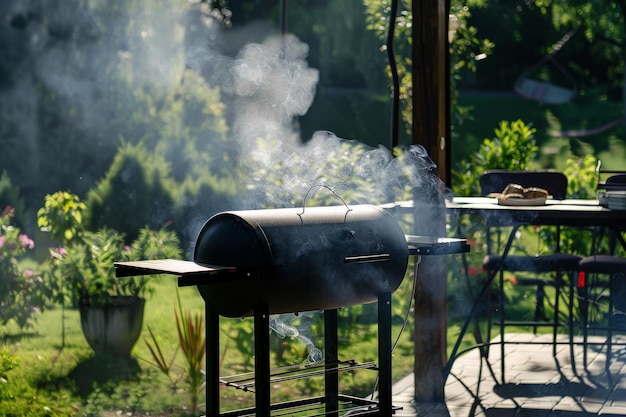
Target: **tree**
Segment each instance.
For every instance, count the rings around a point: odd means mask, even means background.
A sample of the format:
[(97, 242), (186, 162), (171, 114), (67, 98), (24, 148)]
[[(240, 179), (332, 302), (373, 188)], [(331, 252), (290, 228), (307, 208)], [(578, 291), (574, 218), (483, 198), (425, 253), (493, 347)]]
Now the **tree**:
[(607, 73), (606, 78), (616, 87), (621, 86), (621, 92), (624, 111), (624, 117), (626, 117), (626, 84), (624, 80), (624, 69), (626, 65), (626, 48), (624, 44), (624, 39), (626, 35), (626, 0), (535, 0), (535, 4), (547, 13), (551, 14), (553, 23), (556, 28), (564, 30), (575, 29), (583, 33), (591, 46), (592, 56), (605, 63)]

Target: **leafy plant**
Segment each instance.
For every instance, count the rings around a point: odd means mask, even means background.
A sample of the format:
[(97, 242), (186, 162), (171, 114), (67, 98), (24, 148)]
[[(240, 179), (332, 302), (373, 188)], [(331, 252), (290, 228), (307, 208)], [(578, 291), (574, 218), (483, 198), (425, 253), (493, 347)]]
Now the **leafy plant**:
[(115, 277), (114, 262), (120, 261), (165, 258), (181, 258), (181, 251), (178, 237), (172, 232), (164, 230), (152, 230), (146, 227), (139, 230), (136, 238), (131, 245), (125, 244), (125, 234), (105, 226), (94, 232), (85, 230), (83, 223), (83, 214), (89, 207), (77, 196), (64, 190), (45, 196), (45, 204), (38, 212), (38, 224), (41, 229), (50, 233), (65, 245), (49, 250), (52, 261), (47, 271), (48, 284), (52, 291), (54, 300), (64, 306), (70, 303), (97, 306), (107, 305), (123, 296), (144, 297), (150, 292), (149, 279), (145, 277), (139, 277), (120, 280)]
[(490, 169), (514, 170), (521, 171), (529, 169), (534, 155), (538, 150), (534, 137), (536, 129), (520, 120), (514, 121), (501, 121), (499, 127), (494, 130), (495, 135), (492, 139), (485, 138), (478, 151), (471, 155), (469, 160), (462, 160), (457, 169), (451, 172), (458, 179), (454, 183), (454, 192), (458, 195), (480, 195), (479, 177), (486, 171)]
[(21, 329), (29, 325), (37, 312), (43, 310), (50, 293), (41, 277), (31, 269), (22, 269), (19, 263), (28, 250), (34, 249), (34, 241), (13, 224), (14, 209), (8, 205), (0, 216), (0, 322), (4, 325), (11, 320), (15, 321)]
[(20, 194), (20, 189), (13, 185), (9, 176), (5, 170), (0, 177), (0, 210), (4, 210), (8, 206), (13, 207), (15, 225), (22, 227), (26, 224), (25, 214), (25, 204), (23, 199)]
[(201, 314), (194, 314), (187, 310), (183, 310), (179, 293), (177, 292), (177, 309), (174, 310), (179, 345), (170, 360), (166, 360), (161, 347), (153, 331), (149, 327), (150, 341), (145, 339), (146, 344), (154, 361), (150, 363), (157, 368), (170, 379), (175, 386), (178, 380), (172, 377), (173, 365), (180, 347), (185, 363), (184, 374), (189, 385), (192, 405), (192, 413), (196, 413), (198, 406), (199, 392), (203, 384), (203, 365), (206, 352), (206, 340), (203, 329), (204, 325), (204, 319)]
[(7, 347), (3, 347), (0, 351), (0, 383), (7, 383), (7, 372), (15, 368), (19, 364), (19, 360), (15, 355), (11, 353)]
[(193, 314), (187, 310), (183, 310), (179, 295), (177, 292), (178, 310), (175, 314), (179, 343), (186, 363), (187, 379), (190, 386), (192, 401), (192, 413), (196, 413), (198, 402), (198, 394), (203, 382), (203, 374), (202, 370), (206, 349), (206, 340), (203, 330), (204, 320), (201, 314)]
[(568, 197), (573, 198), (591, 199), (595, 198), (599, 179), (597, 170), (598, 162), (597, 158), (592, 155), (587, 155), (581, 158), (571, 158), (567, 160), (564, 173), (568, 179), (568, 188), (567, 193)]
[(75, 238), (80, 238), (83, 231), (83, 214), (86, 209), (86, 205), (82, 202), (78, 196), (67, 191), (59, 191), (45, 196), (44, 206), (39, 209), (37, 213), (38, 218), (37, 223), (39, 228), (43, 231), (50, 232), (53, 238), (57, 239), (62, 243), (67, 243), (71, 241)]
[(174, 233), (162, 230), (156, 231), (141, 229), (139, 236), (131, 246), (124, 244), (124, 235), (110, 228), (103, 228), (95, 232), (84, 232), (80, 240), (73, 243), (66, 248), (51, 249), (53, 264), (52, 270), (61, 280), (56, 289), (67, 297), (74, 303), (93, 306), (101, 306), (119, 301), (123, 296), (144, 297), (150, 292), (149, 279), (145, 277), (119, 279), (115, 277), (114, 262), (162, 257), (180, 258), (179, 240)]

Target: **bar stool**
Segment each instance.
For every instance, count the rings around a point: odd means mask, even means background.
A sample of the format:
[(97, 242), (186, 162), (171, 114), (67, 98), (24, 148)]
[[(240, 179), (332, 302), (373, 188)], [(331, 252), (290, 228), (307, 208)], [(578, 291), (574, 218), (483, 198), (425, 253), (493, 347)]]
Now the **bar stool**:
[(578, 282), (580, 297), (581, 318), (583, 322), (583, 362), (586, 369), (587, 367), (588, 334), (590, 330), (598, 330), (607, 332), (606, 370), (609, 370), (612, 352), (613, 332), (619, 331), (626, 332), (626, 258), (610, 255), (594, 255), (582, 259), (579, 264), (580, 274)]

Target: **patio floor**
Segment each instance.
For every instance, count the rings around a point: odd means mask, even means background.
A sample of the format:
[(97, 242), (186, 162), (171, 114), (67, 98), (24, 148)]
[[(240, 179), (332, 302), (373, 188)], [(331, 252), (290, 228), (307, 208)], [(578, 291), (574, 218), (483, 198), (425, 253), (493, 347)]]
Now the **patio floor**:
[[(506, 334), (506, 340), (517, 344), (506, 344), (506, 380), (504, 384), (496, 383), (500, 380), (499, 345), (492, 346), (490, 354), (491, 372), (486, 362), (481, 363), (478, 349), (472, 350), (456, 360), (445, 386), (445, 404), (415, 404), (413, 400), (413, 375), (409, 375), (394, 386), (393, 393), (394, 405), (403, 407), (394, 415), (398, 417), (426, 416), (431, 417), (511, 417), (515, 416), (550, 417), (626, 416), (626, 347), (613, 345), (610, 373), (605, 372), (606, 346), (597, 344), (588, 347), (588, 367), (584, 370), (582, 339), (575, 339), (572, 362), (567, 335), (559, 335), (556, 359), (552, 354), (552, 335)], [(626, 337), (615, 336), (614, 341), (621, 343), (626, 343)], [(590, 337), (590, 341), (599, 342), (607, 338)]]

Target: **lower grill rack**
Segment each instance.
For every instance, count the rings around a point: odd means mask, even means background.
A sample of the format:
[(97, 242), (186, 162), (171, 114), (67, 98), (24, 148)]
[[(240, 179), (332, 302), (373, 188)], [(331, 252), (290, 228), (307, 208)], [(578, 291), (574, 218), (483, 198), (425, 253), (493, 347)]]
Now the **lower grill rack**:
[[(342, 361), (334, 365), (327, 366), (323, 362), (312, 364), (306, 364), (283, 367), (273, 369), (270, 373), (270, 383), (274, 384), (291, 380), (320, 376), (330, 372), (342, 372), (358, 370), (378, 370), (375, 362), (370, 362), (358, 363), (352, 359), (348, 361)], [(248, 392), (254, 392), (254, 387), (256, 382), (254, 372), (249, 372), (220, 378), (220, 383), (227, 387), (238, 389)]]
[[(334, 412), (325, 412), (326, 397), (322, 396), (272, 404), (270, 407), (271, 415), (275, 417), (291, 416), (296, 417), (339, 416), (354, 417), (359, 416), (380, 416), (378, 402), (357, 397), (339, 394), (339, 410)], [(253, 417), (257, 415), (255, 408), (237, 410), (221, 413), (220, 416), (225, 417)], [(392, 413), (402, 408), (400, 407), (392, 406)]]
[[(378, 402), (350, 395), (338, 394), (338, 410), (330, 412), (326, 411), (327, 396), (318, 396), (278, 403), (270, 405), (271, 416), (345, 416), (379, 416)], [(375, 362), (369, 362), (359, 363), (353, 360), (331, 364), (319, 363), (276, 368), (270, 371), (270, 383), (275, 384), (293, 380), (323, 376), (329, 373), (337, 373), (361, 370), (368, 370), (379, 371)], [(254, 373), (244, 373), (220, 378), (220, 382), (223, 386), (247, 392), (254, 393), (256, 380)], [(223, 413), (220, 416), (229, 417), (237, 417), (256, 416), (256, 408), (246, 408)], [(393, 407), (393, 413), (397, 410), (402, 407)]]

